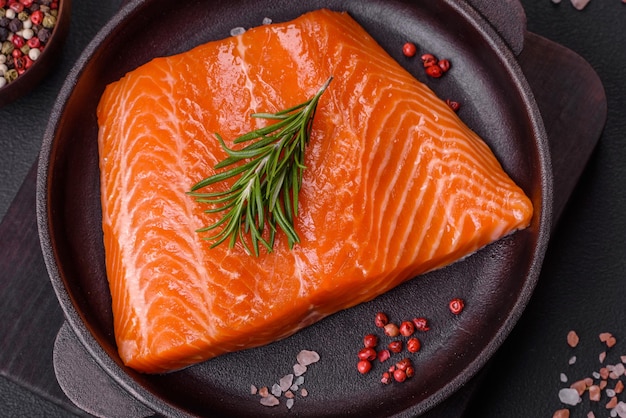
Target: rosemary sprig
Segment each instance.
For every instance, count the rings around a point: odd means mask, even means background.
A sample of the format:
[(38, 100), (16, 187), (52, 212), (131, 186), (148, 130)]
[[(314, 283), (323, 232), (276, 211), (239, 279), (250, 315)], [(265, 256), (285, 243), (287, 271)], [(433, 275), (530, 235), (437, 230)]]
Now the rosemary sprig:
[[(252, 117), (278, 121), (263, 128), (252, 131), (235, 139), (234, 144), (255, 141), (238, 150), (229, 148), (219, 134), (214, 134), (229, 157), (215, 165), (215, 169), (229, 168), (204, 179), (193, 186), (189, 194), (195, 197), (197, 202), (213, 205), (206, 213), (224, 213), (223, 217), (215, 223), (196, 231), (199, 232), (218, 231), (205, 239), (213, 242), (211, 249), (229, 239), (231, 249), (239, 239), (249, 253), (251, 252), (246, 237), (248, 235), (255, 255), (259, 256), (259, 242), (271, 253), (275, 240), (275, 234), (278, 227), (286, 234), (290, 249), (300, 240), (293, 224), (298, 212), (298, 197), (302, 182), (305, 148), (309, 141), (313, 121), (319, 99), (332, 80), (332, 75), (311, 99), (294, 107), (274, 113), (254, 113)], [(198, 190), (234, 177), (240, 176), (228, 190), (220, 192), (198, 192)], [(269, 236), (266, 240), (262, 234), (269, 227)]]

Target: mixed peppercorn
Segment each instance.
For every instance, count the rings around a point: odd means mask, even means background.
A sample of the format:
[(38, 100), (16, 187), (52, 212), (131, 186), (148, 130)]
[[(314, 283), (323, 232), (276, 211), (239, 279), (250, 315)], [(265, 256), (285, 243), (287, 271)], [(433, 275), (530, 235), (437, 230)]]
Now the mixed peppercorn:
[(59, 7), (59, 0), (0, 0), (0, 88), (15, 80), (30, 68), (43, 51), (50, 39), (56, 23)]

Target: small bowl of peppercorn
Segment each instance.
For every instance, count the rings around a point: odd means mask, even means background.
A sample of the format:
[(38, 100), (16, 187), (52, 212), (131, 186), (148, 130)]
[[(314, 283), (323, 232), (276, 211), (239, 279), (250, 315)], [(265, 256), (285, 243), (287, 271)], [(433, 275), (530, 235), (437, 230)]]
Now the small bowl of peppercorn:
[(71, 0), (0, 0), (0, 107), (10, 103), (29, 92), (41, 82), (58, 60), (62, 45), (69, 29), (70, 18)]

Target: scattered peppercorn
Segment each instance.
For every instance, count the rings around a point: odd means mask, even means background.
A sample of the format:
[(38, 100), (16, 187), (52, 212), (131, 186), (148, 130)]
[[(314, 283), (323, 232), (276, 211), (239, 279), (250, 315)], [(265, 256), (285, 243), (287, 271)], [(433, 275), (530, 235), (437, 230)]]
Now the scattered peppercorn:
[(403, 54), (407, 57), (412, 57), (416, 55), (417, 49), (415, 44), (410, 42), (406, 42), (403, 46)]
[(371, 361), (377, 358), (377, 354), (375, 350), (372, 348), (367, 348), (367, 347), (362, 349), (358, 352), (358, 356), (360, 360), (364, 360)]
[(450, 69), (451, 65), (449, 60), (445, 59), (442, 59), (438, 61), (438, 65), (444, 73), (448, 71)]
[(391, 380), (390, 379), (391, 377), (389, 372), (385, 372), (382, 374), (381, 383), (385, 384), (389, 384)]
[(400, 369), (396, 369), (393, 373), (393, 375), (394, 379), (398, 382), (403, 382), (406, 380), (407, 376), (405, 371)]
[(412, 353), (418, 352), (421, 348), (421, 343), (419, 339), (415, 337), (411, 337), (407, 342), (407, 350)]
[(437, 65), (433, 65), (426, 67), (426, 74), (433, 78), (440, 78), (443, 74), (444, 73), (442, 69)]
[(388, 324), (388, 318), (386, 314), (382, 312), (378, 312), (375, 317), (375, 324), (377, 327), (382, 328), (386, 325)]
[(365, 374), (369, 372), (370, 371), (372, 366), (370, 361), (364, 360), (360, 360), (357, 364), (357, 369), (361, 374)]
[(449, 308), (452, 313), (456, 315), (460, 314), (463, 311), (464, 307), (464, 302), (462, 299), (458, 298), (453, 298), (449, 303)]
[(0, 69), (1, 87), (15, 80), (30, 68), (40, 56), (47, 44), (57, 23), (59, 7), (59, 1), (53, 0), (0, 0), (0, 55), (2, 62)]
[(414, 325), (416, 330), (421, 331), (428, 331), (430, 328), (428, 324), (428, 320), (426, 318), (422, 317), (417, 317), (419, 318), (414, 318), (412, 321)]
[(392, 323), (389, 323), (384, 326), (384, 331), (387, 336), (394, 337), (398, 336), (400, 333), (398, 326)]
[(398, 340), (394, 340), (388, 344), (388, 348), (390, 352), (396, 353), (400, 353), (402, 351), (403, 347), (403, 342)]
[(424, 67), (426, 68), (437, 64), (437, 58), (432, 54), (425, 54), (421, 56), (421, 57), (423, 64)]
[(374, 334), (367, 334), (364, 338), (364, 347), (369, 348), (375, 348), (378, 343), (378, 337)]
[(377, 355), (379, 362), (381, 362), (381, 363), (389, 359), (391, 355), (389, 350), (385, 349), (380, 351), (379, 351)]
[(446, 99), (446, 104), (455, 112), (457, 112), (458, 111), (460, 107), (460, 103), (450, 100), (451, 99)]
[(409, 366), (412, 366), (412, 363), (410, 359), (408, 358), (404, 358), (396, 363), (395, 367), (398, 369), (400, 369), (406, 371)]
[(401, 335), (407, 337), (412, 335), (415, 331), (415, 327), (412, 321), (403, 321), (400, 326), (399, 330)]

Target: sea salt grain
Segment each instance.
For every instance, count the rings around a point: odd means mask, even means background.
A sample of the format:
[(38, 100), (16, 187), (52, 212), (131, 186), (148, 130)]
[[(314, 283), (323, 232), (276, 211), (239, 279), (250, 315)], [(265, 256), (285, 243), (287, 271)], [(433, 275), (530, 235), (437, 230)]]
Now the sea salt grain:
[(292, 385), (293, 384), (294, 376), (293, 374), (289, 374), (281, 378), (279, 382), (280, 388), (283, 392), (288, 390)]
[(241, 35), (246, 32), (245, 28), (241, 27), (235, 27), (230, 30), (230, 35), (232, 36), (236, 36)]
[(564, 383), (568, 381), (568, 380), (567, 376), (563, 373), (561, 373), (560, 376), (560, 381)]
[(262, 405), (267, 406), (275, 406), (279, 404), (280, 402), (274, 395), (270, 394), (268, 396), (262, 397), (261, 396), (260, 402)]
[(293, 407), (294, 403), (294, 399), (292, 398), (291, 398), (286, 401), (286, 406), (289, 410), (290, 409)]
[(316, 362), (320, 360), (320, 357), (318, 353), (314, 351), (304, 350), (303, 350), (297, 355), (297, 359), (298, 363), (304, 366), (307, 366)]
[(293, 369), (295, 376), (300, 376), (304, 374), (307, 370), (307, 367), (299, 363), (298, 363), (293, 366)]
[(571, 405), (573, 406), (578, 404), (582, 400), (578, 393), (577, 389), (568, 388), (564, 388), (559, 391), (559, 398), (561, 402), (567, 405)]
[(578, 10), (581, 10), (585, 8), (589, 2), (591, 0), (571, 0), (572, 5)]

